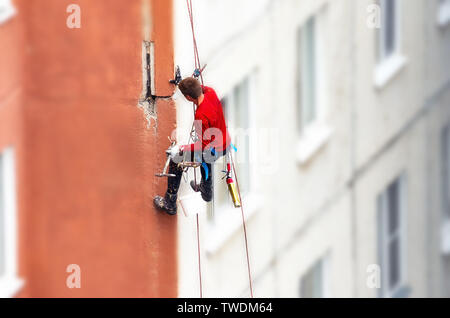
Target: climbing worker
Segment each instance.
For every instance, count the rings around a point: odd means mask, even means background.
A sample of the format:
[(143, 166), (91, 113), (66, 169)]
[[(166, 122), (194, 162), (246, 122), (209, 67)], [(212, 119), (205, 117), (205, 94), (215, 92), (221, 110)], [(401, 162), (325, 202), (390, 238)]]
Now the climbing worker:
[(195, 192), (200, 192), (204, 201), (211, 202), (213, 194), (212, 166), (215, 161), (229, 151), (231, 140), (227, 130), (223, 113), (222, 105), (215, 92), (212, 88), (200, 84), (198, 80), (192, 77), (189, 77), (182, 80), (178, 86), (185, 98), (189, 101), (194, 103), (197, 107), (194, 118), (195, 120), (194, 124), (195, 130), (198, 140), (194, 143), (180, 146), (176, 145), (168, 150), (168, 154), (171, 158), (169, 166), (169, 174), (176, 175), (168, 178), (168, 183), (167, 190), (164, 197), (159, 196), (155, 196), (154, 201), (155, 206), (160, 209), (171, 215), (175, 215), (177, 211), (177, 194), (182, 177), (183, 169), (179, 164), (186, 157), (193, 161), (196, 159), (201, 163), (201, 180), (200, 184), (196, 184), (194, 180), (189, 183)]

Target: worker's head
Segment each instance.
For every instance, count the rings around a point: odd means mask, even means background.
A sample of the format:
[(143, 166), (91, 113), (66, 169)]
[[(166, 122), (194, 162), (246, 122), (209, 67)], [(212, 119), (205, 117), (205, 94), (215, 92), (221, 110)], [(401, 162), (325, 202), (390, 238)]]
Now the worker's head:
[(180, 82), (178, 86), (180, 90), (187, 100), (193, 102), (197, 100), (202, 94), (202, 88), (199, 82), (199, 81), (192, 77), (187, 77)]

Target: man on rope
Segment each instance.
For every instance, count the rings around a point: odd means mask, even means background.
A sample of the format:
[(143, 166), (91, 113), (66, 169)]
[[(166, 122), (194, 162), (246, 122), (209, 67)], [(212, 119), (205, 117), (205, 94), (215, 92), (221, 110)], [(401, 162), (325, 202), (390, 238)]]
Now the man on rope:
[(183, 169), (179, 164), (187, 157), (193, 162), (195, 157), (201, 164), (201, 183), (196, 185), (195, 181), (191, 181), (190, 184), (193, 190), (200, 193), (204, 201), (211, 202), (213, 194), (212, 164), (229, 150), (231, 144), (231, 140), (226, 127), (225, 120), (221, 103), (213, 89), (206, 86), (202, 86), (194, 77), (189, 77), (182, 80), (178, 86), (185, 98), (189, 101), (197, 105), (197, 110), (195, 111), (194, 122), (195, 131), (198, 137), (198, 141), (194, 143), (181, 146), (175, 145), (170, 149), (169, 154), (171, 158), (169, 166), (169, 174), (176, 175), (173, 177), (168, 177), (168, 183), (167, 190), (164, 197), (159, 196), (155, 196), (154, 201), (155, 206), (160, 209), (171, 215), (175, 215), (177, 211), (177, 194), (182, 177)]

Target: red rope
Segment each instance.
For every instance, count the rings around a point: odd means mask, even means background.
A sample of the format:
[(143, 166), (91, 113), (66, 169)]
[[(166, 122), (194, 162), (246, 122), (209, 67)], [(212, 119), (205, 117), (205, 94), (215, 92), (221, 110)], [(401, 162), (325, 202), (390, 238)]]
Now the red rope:
[(196, 68), (200, 67), (198, 51), (198, 49), (195, 35), (194, 24), (193, 11), (192, 6), (192, 2), (191, 0), (187, 0), (187, 4), (190, 21), (193, 39), (194, 56), (195, 62), (195, 66)]
[(241, 196), (238, 179), (231, 150), (230, 151), (230, 155), (232, 163), (233, 171), (235, 176), (237, 188), (241, 205), (241, 212), (243, 227), (245, 242), (246, 251), (247, 263), (248, 270), (249, 286), (251, 298), (253, 298), (253, 294), (252, 279), (250, 265), (249, 254), (248, 243), (246, 225), (244, 214), (243, 203)]
[[(198, 50), (197, 43), (195, 35), (194, 21), (192, 4), (192, 0), (186, 0), (190, 21), (192, 34), (193, 39), (194, 55), (195, 64), (195, 68), (199, 70), (201, 69), (201, 65)], [(201, 72), (200, 71), (200, 76), (202, 85), (204, 85), (203, 77)]]

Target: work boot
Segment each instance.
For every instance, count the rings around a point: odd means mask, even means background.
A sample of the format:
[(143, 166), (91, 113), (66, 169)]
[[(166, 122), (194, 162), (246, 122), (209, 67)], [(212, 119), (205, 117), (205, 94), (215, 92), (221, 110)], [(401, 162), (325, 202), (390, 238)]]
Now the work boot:
[(166, 193), (164, 197), (159, 196), (155, 196), (154, 201), (155, 206), (160, 209), (164, 211), (168, 214), (171, 215), (175, 215), (177, 212), (177, 201), (176, 203), (177, 198), (177, 194), (171, 194), (167, 192)]
[(210, 187), (208, 190), (208, 187), (201, 183), (202, 184), (196, 184), (194, 180), (193, 179), (190, 183), (190, 184), (192, 188), (195, 192), (200, 192), (203, 200), (207, 202), (210, 202), (212, 199), (212, 191)]

